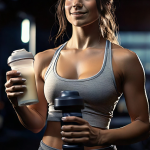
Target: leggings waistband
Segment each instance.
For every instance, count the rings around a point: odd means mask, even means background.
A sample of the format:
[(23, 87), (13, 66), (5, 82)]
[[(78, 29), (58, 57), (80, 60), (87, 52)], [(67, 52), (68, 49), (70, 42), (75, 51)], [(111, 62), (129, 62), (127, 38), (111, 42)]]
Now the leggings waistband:
[[(37, 150), (60, 150), (55, 148), (49, 146), (42, 142), (44, 141), (41, 140), (39, 149)], [(61, 148), (61, 150), (62, 150), (62, 149)]]
[[(64, 150), (62, 149), (57, 149), (49, 146), (42, 142), (44, 141), (41, 140), (39, 149), (37, 150)], [(95, 150), (117, 150), (117, 149), (115, 145), (111, 145), (111, 146), (103, 148), (97, 149), (92, 149)]]

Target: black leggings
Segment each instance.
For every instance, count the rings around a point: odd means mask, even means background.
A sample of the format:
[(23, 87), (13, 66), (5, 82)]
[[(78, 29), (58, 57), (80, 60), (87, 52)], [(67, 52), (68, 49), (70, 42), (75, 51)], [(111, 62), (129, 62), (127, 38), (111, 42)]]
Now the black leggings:
[[(49, 146), (42, 142), (44, 141), (41, 140), (39, 149), (37, 150), (60, 150), (55, 148)], [(96, 149), (92, 149), (95, 150), (117, 150), (117, 149), (115, 145), (111, 145), (111, 146), (104, 148)], [(61, 148), (61, 150), (62, 150), (62, 149)]]

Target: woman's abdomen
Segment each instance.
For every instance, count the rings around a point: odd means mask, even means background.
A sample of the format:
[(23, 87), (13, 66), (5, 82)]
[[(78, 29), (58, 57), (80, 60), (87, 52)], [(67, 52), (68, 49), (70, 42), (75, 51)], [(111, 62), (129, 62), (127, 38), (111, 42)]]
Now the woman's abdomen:
[(42, 141), (43, 139), (43, 142), (47, 145), (58, 149), (62, 149), (63, 142), (61, 138), (62, 138), (60, 131), (61, 133), (61, 123), (59, 122), (48, 121), (47, 124), (47, 125)]

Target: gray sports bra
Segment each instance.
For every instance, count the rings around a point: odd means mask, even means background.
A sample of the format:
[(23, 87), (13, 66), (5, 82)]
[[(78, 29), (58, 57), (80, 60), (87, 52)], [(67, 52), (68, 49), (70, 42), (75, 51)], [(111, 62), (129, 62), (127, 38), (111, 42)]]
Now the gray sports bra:
[(80, 95), (84, 100), (84, 103), (85, 107), (82, 111), (83, 119), (89, 122), (90, 125), (93, 126), (106, 129), (109, 129), (110, 122), (112, 117), (113, 117), (113, 112), (119, 100), (119, 94), (117, 91), (117, 89), (114, 74), (113, 75), (112, 63), (111, 42), (107, 40), (106, 43), (104, 58), (102, 67), (100, 71), (95, 75), (91, 77), (83, 79), (66, 79), (59, 76), (56, 71), (56, 65), (60, 55), (60, 52), (67, 43), (68, 42), (66, 42), (56, 50), (56, 51), (49, 66), (45, 75), (45, 80), (44, 91), (45, 97), (47, 101), (49, 104), (48, 116), (47, 120), (50, 121), (60, 121), (62, 116), (62, 115), (61, 111), (57, 110), (54, 109), (54, 100), (55, 98), (60, 96), (60, 92), (63, 91), (67, 90), (72, 91), (78, 91)]

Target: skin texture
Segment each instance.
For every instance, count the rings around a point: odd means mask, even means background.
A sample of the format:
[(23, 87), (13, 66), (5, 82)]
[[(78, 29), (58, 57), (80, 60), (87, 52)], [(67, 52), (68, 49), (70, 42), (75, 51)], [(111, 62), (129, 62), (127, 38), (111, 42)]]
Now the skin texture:
[[(76, 117), (67, 117), (65, 121), (78, 122), (81, 126), (72, 126), (74, 125), (65, 126), (61, 129), (60, 122), (48, 122), (46, 130), (43, 137), (43, 142), (50, 146), (61, 150), (63, 142), (67, 142), (71, 143), (78, 142), (83, 142), (86, 150), (96, 149), (115, 144), (121, 144), (121, 145), (134, 143), (139, 141), (148, 136), (149, 129), (148, 106), (148, 102), (145, 90), (145, 77), (143, 68), (136, 54), (133, 52), (118, 45), (112, 44), (112, 62), (113, 70), (117, 86), (117, 89), (120, 95), (124, 93), (125, 98), (128, 110), (132, 123), (121, 128), (106, 130), (90, 126), (90, 124), (83, 119)], [(95, 0), (65, 0), (65, 10), (67, 19), (72, 25), (72, 36), (61, 52), (60, 56), (57, 63), (57, 72), (61, 77), (69, 79), (82, 79), (90, 77), (96, 74), (101, 69), (104, 57), (104, 54), (106, 39), (102, 38), (99, 33), (100, 33), (98, 25), (98, 16), (99, 16)], [(17, 96), (22, 94), (22, 93), (26, 87), (22, 87), (25, 82), (17, 71), (8, 71), (6, 77), (7, 77), (7, 81), (5, 85), (7, 95), (15, 110), (22, 125), (33, 132), (38, 133), (45, 125), (47, 113), (47, 102), (44, 95), (44, 78), (46, 71), (57, 48), (59, 47), (36, 54), (35, 59), (34, 66), (36, 83), (39, 101), (39, 103), (34, 105), (26, 106), (21, 107), (17, 106)], [(70, 14), (75, 11), (87, 12), (88, 13), (78, 19)], [(83, 131), (78, 133), (78, 130)], [(69, 139), (68, 137), (73, 137)]]

